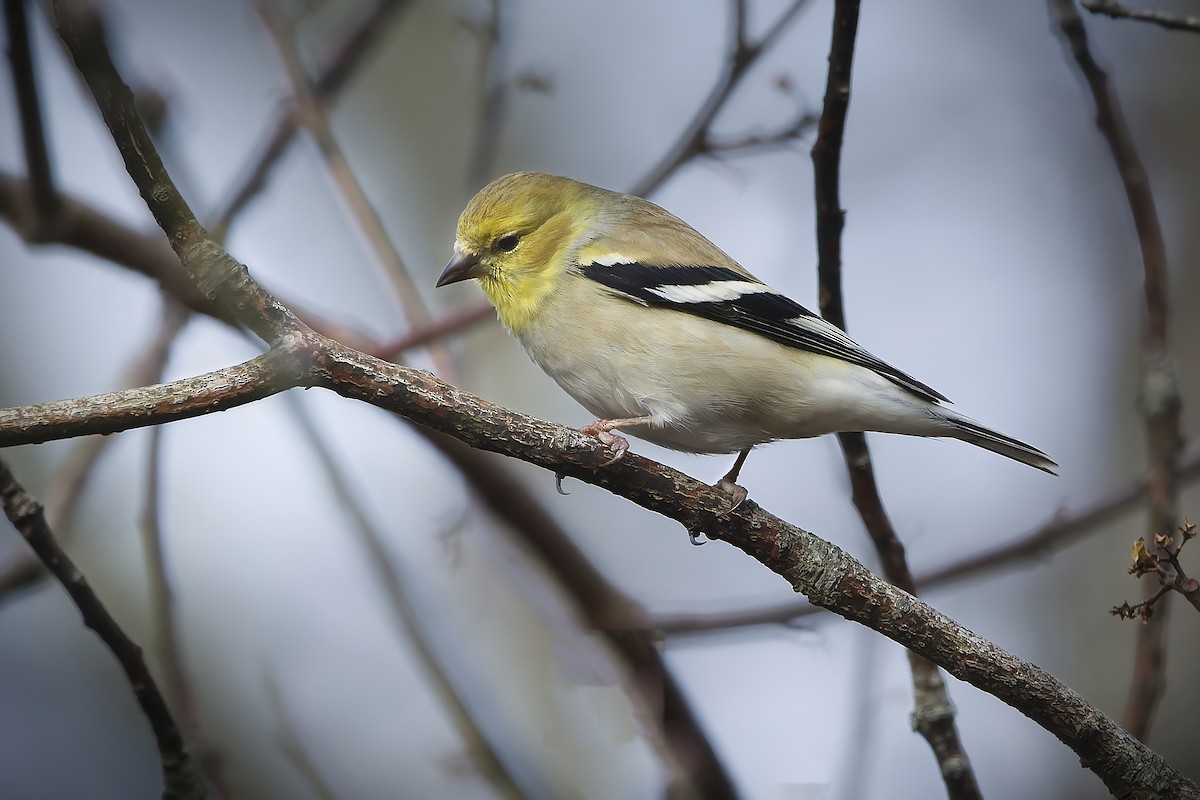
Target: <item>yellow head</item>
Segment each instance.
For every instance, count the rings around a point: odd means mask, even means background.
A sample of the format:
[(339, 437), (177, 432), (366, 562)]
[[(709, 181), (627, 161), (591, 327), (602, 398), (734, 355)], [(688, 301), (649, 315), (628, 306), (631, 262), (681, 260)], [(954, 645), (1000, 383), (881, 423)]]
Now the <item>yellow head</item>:
[(508, 329), (518, 332), (534, 318), (542, 300), (569, 264), (572, 251), (585, 241), (588, 228), (596, 223), (596, 213), (610, 192), (562, 177), (532, 172), (517, 172), (502, 177), (485, 186), (471, 200), (458, 220), (454, 256), (437, 281), (437, 286), (476, 278)]

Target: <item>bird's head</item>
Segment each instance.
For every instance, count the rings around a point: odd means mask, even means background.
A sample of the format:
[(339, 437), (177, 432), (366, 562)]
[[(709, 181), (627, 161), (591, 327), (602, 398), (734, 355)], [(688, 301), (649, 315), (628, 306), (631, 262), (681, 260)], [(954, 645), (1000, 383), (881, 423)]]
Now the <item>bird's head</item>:
[(594, 220), (599, 190), (569, 179), (541, 173), (523, 172), (508, 174), (485, 186), (472, 198), (458, 220), (453, 257), (435, 284), (441, 286), (469, 279), (477, 279), (505, 325), (516, 332), (529, 323), (563, 271), (568, 268), (571, 251), (583, 241), (587, 220)]

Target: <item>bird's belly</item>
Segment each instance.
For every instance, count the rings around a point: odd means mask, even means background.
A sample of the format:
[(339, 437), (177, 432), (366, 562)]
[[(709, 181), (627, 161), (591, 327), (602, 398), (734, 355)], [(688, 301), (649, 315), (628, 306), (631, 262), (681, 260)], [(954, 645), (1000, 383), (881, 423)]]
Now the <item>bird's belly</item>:
[[(622, 431), (660, 446), (685, 452), (718, 454), (731, 453), (778, 438), (758, 426), (747, 412), (747, 398), (738, 393), (716, 392), (706, 376), (682, 374), (687, 368), (679, 363), (664, 369), (660, 353), (643, 353), (638, 347), (625, 347), (618, 353), (609, 353), (586, 359), (565, 359), (555, 348), (541, 348), (535, 338), (523, 340), (530, 357), (565, 391), (598, 419), (651, 418), (651, 424), (622, 427)], [(615, 341), (613, 349), (622, 345)]]

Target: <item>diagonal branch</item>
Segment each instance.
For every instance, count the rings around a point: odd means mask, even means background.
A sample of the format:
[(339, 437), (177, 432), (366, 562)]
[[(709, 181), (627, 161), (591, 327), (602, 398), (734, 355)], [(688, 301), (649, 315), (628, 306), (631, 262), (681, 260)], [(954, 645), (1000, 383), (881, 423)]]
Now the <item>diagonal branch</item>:
[[(812, 154), (817, 217), (819, 300), (822, 316), (843, 330), (847, 329), (841, 278), (841, 239), (845, 216), (840, 199), (840, 162), (851, 89), (851, 75), (859, 12), (859, 0), (836, 0), (824, 105)], [(911, 723), (931, 747), (950, 798), (957, 800), (972, 800), (982, 797), (971, 764), (960, 740), (955, 721), (955, 710), (938, 666), (910, 649), (908, 653), (912, 676), (914, 703)], [(858, 432), (838, 434), (852, 489), (852, 500), (878, 553), (886, 579), (907, 592), (916, 593), (916, 586), (901, 542), (886, 511), (878, 487), (865, 434)]]
[[(387, 23), (394, 14), (409, 4), (411, 0), (378, 0), (331, 57), (313, 83), (313, 93), (321, 101), (330, 101), (337, 95), (368, 53), (381, 34), (387, 30)], [(226, 205), (213, 216), (212, 226), (214, 237), (219, 241), (224, 239), (231, 225), (244, 208), (265, 188), (270, 174), (290, 144), (301, 124), (295, 106), (288, 106), (279, 113), (271, 133), (250, 166), (244, 171), (245, 177), (240, 185), (230, 192), (230, 198)]]
[(58, 545), (46, 521), (42, 508), (20, 485), (4, 462), (0, 460), (0, 502), (8, 519), (66, 591), (80, 612), (86, 626), (93, 630), (117, 659), (154, 734), (162, 763), (165, 800), (202, 800), (207, 796), (204, 782), (187, 752), (184, 740), (142, 656), (141, 648), (127, 636), (100, 601), (81, 572)]
[(1128, 8), (1115, 0), (1082, 0), (1081, 4), (1088, 11), (1119, 20), (1124, 19), (1149, 23), (1170, 30), (1200, 33), (1200, 16), (1178, 16), (1155, 9), (1137, 10)]

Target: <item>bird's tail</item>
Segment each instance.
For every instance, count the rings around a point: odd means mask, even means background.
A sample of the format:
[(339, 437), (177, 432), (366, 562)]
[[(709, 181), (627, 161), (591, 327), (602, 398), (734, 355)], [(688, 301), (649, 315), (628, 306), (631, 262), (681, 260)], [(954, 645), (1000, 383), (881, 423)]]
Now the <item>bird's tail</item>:
[(988, 428), (970, 419), (944, 409), (939, 409), (953, 426), (953, 430), (949, 435), (960, 440), (967, 442), (1054, 475), (1058, 466), (1047, 454), (1032, 446)]

